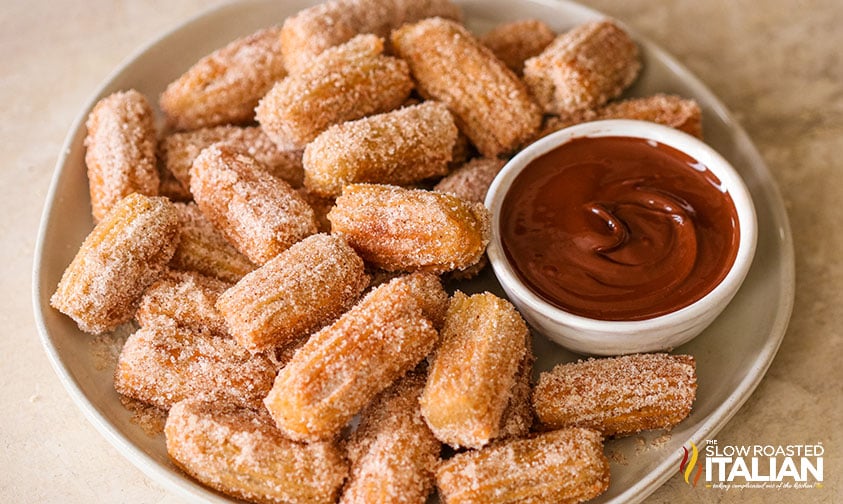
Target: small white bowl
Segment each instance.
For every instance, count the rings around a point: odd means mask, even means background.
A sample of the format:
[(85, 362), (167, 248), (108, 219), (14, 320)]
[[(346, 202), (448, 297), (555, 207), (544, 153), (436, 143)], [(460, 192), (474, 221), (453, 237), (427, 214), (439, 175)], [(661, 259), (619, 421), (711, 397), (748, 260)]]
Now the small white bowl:
[[(649, 122), (628, 120), (605, 120), (580, 124), (556, 132), (530, 145), (510, 160), (498, 175), (489, 189), (485, 203), (492, 213), (492, 237), (488, 249), (488, 255), (494, 271), (504, 290), (527, 321), (538, 331), (557, 343), (577, 353), (593, 355), (610, 355), (669, 350), (689, 341), (703, 331), (726, 307), (739, 289), (751, 265), (756, 247), (757, 233), (756, 214), (749, 192), (736, 170), (718, 153), (699, 139), (675, 129)], [(737, 253), (733, 264), (723, 280), (705, 296), (689, 305), (667, 314), (643, 320), (627, 321), (613, 321), (590, 318), (570, 313), (546, 301), (523, 283), (508, 260), (502, 246), (500, 234), (501, 207), (512, 182), (534, 159), (576, 138), (613, 136), (649, 139), (679, 150), (705, 165), (722, 183), (735, 205), (739, 226), (739, 237)]]

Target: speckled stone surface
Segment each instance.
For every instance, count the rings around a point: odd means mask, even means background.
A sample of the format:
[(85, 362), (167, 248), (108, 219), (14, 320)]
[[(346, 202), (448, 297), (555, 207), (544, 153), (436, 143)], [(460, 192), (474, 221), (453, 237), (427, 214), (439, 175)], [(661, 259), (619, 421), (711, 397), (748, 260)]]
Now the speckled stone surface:
[[(838, 0), (766, 0), (759, 2), (725, 0), (587, 0), (587, 4), (616, 17), (666, 49), (701, 78), (738, 118), (760, 151), (782, 191), (790, 216), (796, 251), (797, 292), (792, 320), (778, 355), (755, 393), (716, 438), (720, 444), (797, 444), (822, 442), (825, 448), (824, 488), (809, 490), (719, 490), (688, 487), (678, 474), (647, 499), (647, 503), (688, 502), (826, 503), (843, 502), (843, 470), (840, 428), (843, 418), (843, 290), (843, 227), (837, 222), (843, 214), (843, 164), (843, 4)], [(138, 46), (214, 3), (205, 1), (4, 0), (0, 20), (0, 108), (4, 114), (0, 126), (0, 260), (4, 272), (0, 277), (0, 429), (3, 444), (0, 457), (0, 502), (84, 502), (181, 503), (127, 462), (85, 419), (60, 384), (40, 346), (31, 310), (30, 277), (38, 220), (61, 143), (76, 114), (101, 81)]]

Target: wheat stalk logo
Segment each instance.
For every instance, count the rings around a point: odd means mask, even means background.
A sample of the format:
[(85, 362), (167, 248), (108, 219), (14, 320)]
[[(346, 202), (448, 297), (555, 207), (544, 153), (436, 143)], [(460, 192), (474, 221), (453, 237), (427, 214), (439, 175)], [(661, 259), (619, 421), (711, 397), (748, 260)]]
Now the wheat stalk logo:
[[(684, 455), (680, 465), (679, 472), (684, 475), (684, 481), (688, 484), (696, 487), (698, 481), (702, 471), (702, 463), (698, 467), (697, 463), (699, 456), (698, 449), (694, 443), (690, 441), (691, 451), (689, 452), (688, 448), (683, 447)], [(697, 465), (697, 470), (692, 481), (690, 478), (695, 466)]]

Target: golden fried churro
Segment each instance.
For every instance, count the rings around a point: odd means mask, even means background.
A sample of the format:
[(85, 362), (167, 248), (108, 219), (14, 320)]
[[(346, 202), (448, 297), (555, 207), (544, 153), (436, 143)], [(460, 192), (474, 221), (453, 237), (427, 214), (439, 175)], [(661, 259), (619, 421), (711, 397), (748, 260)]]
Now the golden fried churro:
[(363, 182), (402, 185), (412, 184), (428, 178), (446, 175), (458, 133), (453, 117), (444, 105), (438, 102), (426, 102), (421, 104), (402, 108), (394, 111), (336, 125), (323, 132), (305, 148), (303, 160), (305, 175), (305, 186), (312, 191), (325, 196), (338, 196), (347, 184)]
[(173, 127), (182, 131), (230, 123), (243, 123), (253, 119), (255, 106), (277, 80), (282, 79), (286, 74), (281, 53), (280, 27), (271, 27), (236, 40), (200, 60), (178, 79), (167, 86), (160, 98), (159, 105)]
[(270, 389), (275, 375), (275, 366), (265, 354), (251, 354), (236, 343), (233, 339), (208, 332), (201, 332), (177, 326), (174, 321), (164, 318), (158, 318), (153, 325), (142, 327), (128, 338), (121, 352), (115, 372), (114, 385), (118, 393), (167, 409), (180, 400), (192, 398), (224, 401), (247, 407), (259, 407), (260, 402)]
[(311, 236), (294, 245), (242, 279), (218, 299), (217, 307), (224, 317), (229, 331), (242, 346), (253, 352), (261, 351), (289, 342), (324, 326), (353, 305), (368, 284), (363, 261), (341, 237), (320, 234)]
[(190, 188), (190, 169), (196, 157), (207, 147), (219, 141), (238, 151), (246, 153), (257, 160), (264, 169), (272, 175), (285, 181), (293, 187), (300, 187), (303, 179), (302, 150), (287, 151), (279, 149), (259, 127), (243, 127), (225, 125), (186, 132), (177, 132), (166, 137), (161, 143), (161, 155), (167, 167), (186, 188)]
[(480, 448), (499, 435), (504, 411), (509, 403), (520, 363), (524, 360), (526, 339), (529, 334), (526, 324), (510, 303), (489, 293), (468, 296), (458, 291), (451, 299), (442, 333), (442, 340), (435, 353), (425, 388), (420, 400), (422, 412), (427, 423), (438, 439), (454, 447)]
[(609, 463), (603, 452), (602, 437), (599, 432), (582, 428), (570, 428), (540, 434), (524, 439), (510, 439), (479, 450), (461, 453), (442, 463), (437, 470), (436, 478), (441, 498), (445, 504), (564, 503), (576, 503), (586, 501), (603, 493), (609, 486)]
[(505, 160), (494, 158), (475, 158), (456, 169), (441, 180), (434, 187), (435, 191), (453, 194), (466, 201), (479, 203), (483, 203), (491, 183), (506, 163)]
[(326, 439), (336, 435), (366, 404), (398, 378), (422, 360), (432, 349), (438, 339), (438, 334), (432, 323), (423, 314), (424, 295), (418, 293), (404, 277), (399, 277), (373, 290), (334, 323), (314, 334), (279, 373), (272, 388), (264, 402), (280, 429), (291, 438), (299, 440)]
[(283, 150), (302, 149), (322, 132), (332, 125), (395, 109), (405, 101), (413, 87), (407, 64), (399, 59), (382, 55), (383, 40), (373, 35), (359, 35), (342, 45), (328, 49), (314, 60), (310, 61), (308, 70), (298, 75), (292, 75), (277, 83), (261, 100), (256, 110), (257, 119), (268, 136)]
[(285, 65), (291, 73), (300, 73), (307, 70), (315, 57), (330, 47), (339, 45), (359, 34), (370, 33), (383, 37), (388, 36), (391, 30), (404, 24), (435, 16), (460, 20), (462, 16), (459, 8), (449, 0), (333, 0), (303, 10), (285, 21), (281, 33), (282, 49)]
[(235, 247), (253, 262), (260, 265), (264, 263), (303, 238), (317, 232), (313, 210), (287, 183), (268, 174), (254, 158), (225, 145), (215, 144), (206, 149), (197, 157), (191, 170), (191, 190), (199, 207), (206, 216), (228, 239)]
[(696, 387), (695, 361), (691, 355), (637, 354), (613, 358), (591, 359), (574, 363), (557, 365), (551, 372), (542, 373), (533, 393), (533, 404), (538, 418), (542, 424), (550, 428), (569, 426), (579, 426), (597, 429), (607, 436), (630, 434), (643, 430), (661, 428), (670, 429), (689, 415), (695, 397)]
[(515, 382), (511, 390), (509, 401), (503, 413), (498, 439), (527, 436), (534, 422), (534, 415), (531, 400), (532, 396), (531, 377), (535, 358), (532, 348), (532, 336), (528, 333), (526, 339), (526, 349), (525, 354), (519, 365), (515, 378)]
[(333, 503), (348, 472), (347, 464), (337, 446), (329, 442), (303, 444), (286, 439), (272, 424), (272, 420), (264, 413), (228, 405), (195, 401), (180, 401), (170, 409), (165, 427), (166, 445), (169, 456), (178, 467), (201, 482), (225, 494), (252, 502), (272, 504), (303, 503)]
[(583, 122), (606, 119), (628, 119), (649, 121), (675, 128), (702, 139), (702, 116), (700, 107), (694, 100), (672, 95), (658, 94), (652, 96), (640, 98), (633, 98), (608, 104), (600, 108), (584, 110), (563, 116), (550, 116), (544, 126), (540, 136), (544, 136), (569, 126)]
[(87, 237), (71, 263), (64, 272), (50, 303), (55, 308), (73, 319), (83, 332), (99, 333), (111, 330), (132, 318), (138, 301), (145, 288), (161, 275), (173, 254), (179, 239), (178, 220), (171, 203), (161, 197), (149, 197), (134, 193), (119, 201)]
[(452, 195), (417, 189), (406, 189), (393, 186), (369, 184), (355, 184), (347, 186), (328, 215), (334, 233), (344, 236), (352, 247), (368, 262), (380, 268), (393, 271), (426, 271), (438, 273), (469, 267), (481, 258), (489, 239), (489, 212), (480, 204), (466, 202)]
[(148, 196), (158, 196), (159, 178), (156, 162), (155, 150), (156, 134), (152, 110), (146, 97), (136, 90), (115, 93), (99, 101), (89, 115), (86, 123), (87, 133), (84, 143), (86, 149), (85, 160), (87, 168), (93, 217), (96, 222), (100, 221), (111, 208), (124, 197), (134, 192), (138, 192)]
[(339, 502), (343, 504), (408, 503), (424, 504), (433, 488), (435, 467), (441, 450), (441, 445), (428, 428), (420, 413), (418, 400), (425, 381), (425, 374), (421, 372), (411, 372), (377, 397), (361, 414), (360, 424), (348, 443), (348, 457), (351, 464), (350, 477)]
[(480, 38), (481, 42), (492, 50), (492, 52), (514, 72), (520, 76), (523, 72), (524, 61), (538, 55), (555, 39), (556, 33), (545, 23), (536, 19), (527, 19), (499, 24)]
[(408, 62), (420, 93), (426, 98), (432, 98), (444, 102), (453, 114), (460, 128), (484, 156), (493, 157), (509, 152), (534, 135), (541, 123), (541, 112), (529, 95), (524, 85), (511, 70), (461, 25), (441, 18), (430, 18), (412, 25), (405, 25), (392, 33), (392, 41), (395, 51)]
[(547, 113), (564, 115), (575, 111), (597, 107), (618, 96), (635, 80), (641, 67), (637, 45), (621, 27), (611, 20), (604, 20), (581, 25), (559, 36), (539, 55), (526, 61), (524, 67), (524, 79), (534, 97)]
[(215, 307), (216, 301), (223, 292), (230, 287), (229, 283), (194, 272), (170, 270), (146, 289), (138, 307), (135, 318), (141, 326), (154, 325), (159, 317), (169, 318), (179, 325), (195, 331), (209, 331), (218, 335), (227, 335), (225, 320)]

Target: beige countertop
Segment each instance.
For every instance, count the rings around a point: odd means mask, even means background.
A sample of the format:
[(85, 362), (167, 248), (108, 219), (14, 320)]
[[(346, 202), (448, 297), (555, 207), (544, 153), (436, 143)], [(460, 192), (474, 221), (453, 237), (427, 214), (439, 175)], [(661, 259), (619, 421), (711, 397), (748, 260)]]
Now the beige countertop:
[[(840, 159), (843, 143), (843, 4), (838, 0), (767, 0), (760, 2), (725, 0), (591, 0), (584, 2), (617, 17), (663, 47), (700, 77), (737, 117), (755, 143), (781, 189), (791, 218), (796, 250), (796, 300), (790, 326), (776, 358), (756, 392), (717, 436), (720, 444), (797, 444), (822, 442), (825, 447), (824, 489), (788, 491), (738, 490), (702, 493), (690, 489), (677, 475), (646, 502), (768, 502), (827, 503), (843, 501), (841, 426), (843, 419), (843, 281), (843, 226), (839, 225), (843, 185)], [(214, 3), (200, 0), (124, 0), (4, 0), (0, 20), (0, 133), (0, 263), (4, 269), (0, 279), (0, 388), (0, 425), (3, 446), (0, 452), (0, 502), (83, 502), (181, 503), (124, 459), (85, 419), (62, 387), (41, 347), (32, 314), (30, 282), (33, 250), (43, 202), (63, 139), (75, 115), (109, 73), (139, 46)]]

